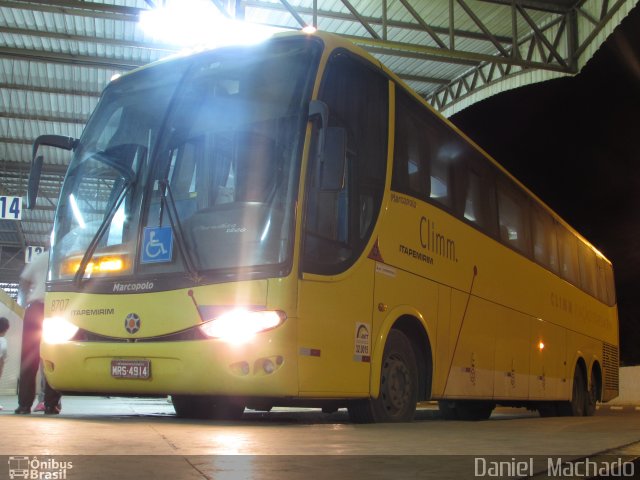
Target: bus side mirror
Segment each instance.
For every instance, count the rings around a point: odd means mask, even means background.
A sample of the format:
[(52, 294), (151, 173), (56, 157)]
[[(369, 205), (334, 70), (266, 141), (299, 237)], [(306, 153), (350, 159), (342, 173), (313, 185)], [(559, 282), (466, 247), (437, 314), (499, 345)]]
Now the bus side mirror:
[(67, 150), (72, 150), (76, 148), (78, 140), (71, 137), (67, 137), (59, 135), (40, 135), (34, 142), (32, 150), (32, 163), (29, 177), (27, 195), (27, 209), (31, 209), (35, 208), (43, 162), (43, 155), (37, 156), (38, 149), (40, 145), (51, 146)]
[(320, 183), (320, 189), (323, 191), (341, 191), (344, 187), (344, 174), (346, 158), (346, 129), (339, 127), (327, 127), (325, 133), (325, 146), (324, 151), (320, 160), (320, 169), (319, 173)]

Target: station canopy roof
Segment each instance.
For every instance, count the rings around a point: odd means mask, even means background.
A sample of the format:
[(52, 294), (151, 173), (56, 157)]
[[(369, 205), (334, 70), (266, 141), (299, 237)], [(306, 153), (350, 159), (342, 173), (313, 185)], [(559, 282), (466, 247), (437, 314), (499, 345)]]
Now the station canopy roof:
[[(34, 138), (42, 134), (56, 134), (78, 138), (101, 92), (113, 76), (172, 54), (203, 40), (195, 35), (223, 29), (222, 25), (243, 23), (245, 33), (270, 27), (283, 30), (301, 29), (308, 26), (345, 36), (371, 53), (446, 116), (499, 91), (562, 76), (576, 74), (635, 4), (634, 0), (243, 0), (56, 0), (0, 0), (0, 195), (25, 197)], [(70, 158), (69, 152), (47, 148), (36, 209), (22, 211), (22, 221), (0, 220), (0, 286), (11, 291), (23, 266), (27, 246), (47, 246), (62, 179)], [(144, 24), (149, 18), (167, 22), (154, 30)], [(180, 29), (177, 22), (187, 18), (187, 29)], [(162, 32), (174, 35), (164, 38)]]

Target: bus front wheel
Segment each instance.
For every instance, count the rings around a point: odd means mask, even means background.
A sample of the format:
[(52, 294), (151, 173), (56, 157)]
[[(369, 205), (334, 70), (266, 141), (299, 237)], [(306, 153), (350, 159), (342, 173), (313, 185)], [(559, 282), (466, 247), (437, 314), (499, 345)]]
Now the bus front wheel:
[(357, 423), (388, 422), (408, 422), (413, 420), (416, 408), (418, 392), (418, 372), (416, 356), (411, 343), (404, 333), (398, 330), (390, 330), (384, 349), (381, 369), (379, 398), (355, 401), (348, 406), (349, 413), (351, 420)]

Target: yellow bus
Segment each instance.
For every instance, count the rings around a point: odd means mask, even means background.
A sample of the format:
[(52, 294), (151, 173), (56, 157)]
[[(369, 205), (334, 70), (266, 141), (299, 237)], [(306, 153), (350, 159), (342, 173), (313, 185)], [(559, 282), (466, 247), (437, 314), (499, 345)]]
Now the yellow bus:
[(222, 48), (152, 64), (110, 82), (80, 139), (44, 135), (36, 140), (27, 202), (33, 207), (42, 159), (37, 148), (46, 145), (74, 150), (57, 207), (51, 242), (42, 349), (46, 376), (53, 387), (65, 393), (141, 395), (171, 395), (178, 417), (238, 418), (246, 408), (269, 410), (273, 406), (316, 406), (328, 411), (346, 407), (353, 422), (411, 421), (419, 401), (438, 400), (444, 418), (485, 419), (496, 405), (526, 406), (545, 415), (592, 415), (596, 404), (618, 395), (618, 325), (611, 264), (605, 257), (393, 74), (360, 48), (329, 34), (289, 33), (252, 46)]

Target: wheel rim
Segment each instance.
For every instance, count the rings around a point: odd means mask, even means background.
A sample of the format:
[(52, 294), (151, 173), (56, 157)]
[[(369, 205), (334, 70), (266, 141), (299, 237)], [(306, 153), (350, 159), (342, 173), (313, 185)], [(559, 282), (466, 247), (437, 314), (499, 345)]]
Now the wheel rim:
[(407, 407), (411, 399), (412, 385), (410, 370), (401, 356), (397, 354), (393, 354), (388, 357), (383, 365), (382, 386), (382, 390), (383, 404), (386, 411), (391, 415), (403, 412)]

